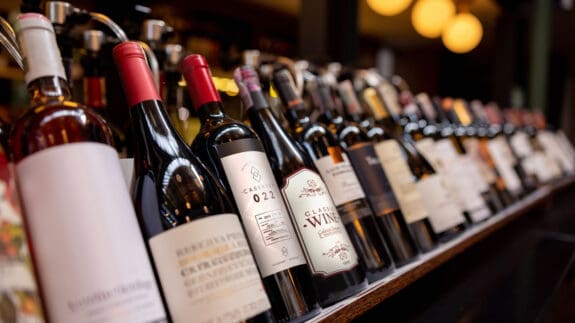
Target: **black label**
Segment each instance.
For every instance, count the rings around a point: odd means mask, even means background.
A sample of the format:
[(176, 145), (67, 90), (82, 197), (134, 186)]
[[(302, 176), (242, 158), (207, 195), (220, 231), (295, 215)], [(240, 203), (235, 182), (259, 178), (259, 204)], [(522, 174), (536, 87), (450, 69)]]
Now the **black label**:
[(217, 146), (217, 152), (219, 157), (221, 158), (238, 153), (249, 151), (257, 151), (264, 152), (264, 149), (260, 141), (254, 138), (244, 138), (221, 144)]
[(368, 203), (365, 199), (357, 199), (337, 206), (337, 210), (343, 223), (346, 224), (353, 222), (362, 218), (371, 216), (373, 213)]
[(363, 143), (352, 146), (348, 151), (351, 163), (373, 209), (377, 215), (383, 215), (395, 210), (399, 209), (397, 201), (380, 162), (375, 152), (373, 143)]

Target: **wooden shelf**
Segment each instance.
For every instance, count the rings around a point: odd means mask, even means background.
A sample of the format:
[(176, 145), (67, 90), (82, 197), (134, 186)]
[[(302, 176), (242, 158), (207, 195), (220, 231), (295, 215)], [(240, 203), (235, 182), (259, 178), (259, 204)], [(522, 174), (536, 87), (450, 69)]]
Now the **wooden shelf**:
[(538, 206), (543, 205), (549, 198), (554, 191), (562, 189), (571, 185), (575, 182), (575, 176), (570, 176), (540, 188), (530, 194), (520, 201), (501, 212), (491, 217), (487, 220), (468, 229), (459, 236), (448, 242), (440, 244), (437, 248), (420, 256), (416, 261), (399, 268), (389, 276), (371, 284), (364, 290), (356, 295), (323, 309), (319, 315), (313, 318), (307, 322), (347, 322), (359, 316), (400, 291), (428, 273), (482, 240), (504, 226)]

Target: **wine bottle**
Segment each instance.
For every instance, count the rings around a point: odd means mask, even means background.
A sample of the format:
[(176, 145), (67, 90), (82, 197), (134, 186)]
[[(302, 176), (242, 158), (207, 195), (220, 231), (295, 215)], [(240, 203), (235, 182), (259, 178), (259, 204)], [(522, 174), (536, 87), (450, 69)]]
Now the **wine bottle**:
[[(394, 175), (386, 173), (376, 151), (376, 145), (390, 139), (389, 134), (381, 127), (368, 120), (369, 131), (355, 123), (359, 128), (359, 132), (340, 133), (340, 142), (350, 156), (353, 165), (367, 194), (368, 198), (378, 217), (381, 230), (387, 238), (392, 254), (401, 254), (408, 250), (407, 256), (417, 252), (417, 248), (424, 252), (432, 249), (435, 244), (435, 235), (427, 231), (431, 227), (421, 226), (419, 222), (420, 218), (415, 220), (405, 217), (389, 180), (389, 176)], [(338, 93), (343, 103), (344, 109), (349, 117), (356, 120), (360, 119), (359, 115), (366, 116), (348, 79), (337, 84)], [(416, 223), (407, 227), (411, 220)]]
[[(483, 198), (487, 196), (488, 185), (481, 176), (473, 160), (468, 157), (463, 147), (454, 133), (453, 128), (449, 127), (434, 130), (435, 126), (426, 122), (421, 122), (420, 114), (410, 113), (408, 123), (405, 127), (406, 132), (410, 133), (412, 128), (421, 133), (417, 139), (412, 135), (417, 148), (423, 141), (428, 149), (421, 152), (429, 154), (428, 159), (439, 173), (445, 177), (447, 187), (464, 214), (469, 223), (476, 223), (485, 220), (492, 215), (491, 210), (488, 206), (487, 200)], [(416, 96), (411, 96), (405, 99), (411, 105), (431, 104), (426, 93), (420, 93)]]
[(208, 65), (203, 56), (197, 55), (188, 55), (182, 62), (181, 67), (193, 105), (200, 119), (201, 127), (191, 146), (193, 151), (216, 175), (233, 198), (255, 257), (265, 288), (270, 299), (275, 319), (281, 322), (305, 320), (319, 313), (319, 305), (311, 284), (311, 276), (301, 247), (259, 137), (251, 128), (224, 113), (220, 97), (213, 83)]
[(105, 121), (93, 111), (72, 100), (57, 46), (52, 25), (45, 16), (33, 12), (18, 15), (15, 28), (25, 62), (25, 76), (32, 107), (15, 122), (10, 140), (31, 248), (48, 320), (52, 322), (84, 322), (88, 321), (125, 322), (165, 321), (166, 315), (129, 194), (122, 176), (118, 155), (112, 145), (112, 134)]
[[(494, 136), (499, 137), (504, 148), (505, 156), (508, 164), (510, 164), (520, 182), (519, 188), (517, 192), (513, 192), (517, 198), (521, 198), (535, 189), (533, 179), (525, 170), (522, 164), (522, 160), (518, 155), (511, 144), (511, 137), (515, 134), (516, 130), (512, 124), (505, 119), (499, 107), (494, 102), (490, 102), (486, 105), (492, 110), (487, 115), (491, 115), (491, 119), (488, 118), (491, 124), (491, 128), (496, 132)], [(466, 105), (465, 106), (472, 116), (473, 112), (465, 100), (456, 100), (456, 104)], [(486, 107), (478, 101), (476, 101), (476, 110)], [(475, 119), (477, 116), (473, 115)]]
[[(523, 125), (521, 121), (520, 112), (516, 109), (508, 108), (500, 112), (502, 112), (504, 123), (503, 127), (507, 136), (508, 143), (523, 171), (525, 177), (521, 179), (528, 192), (530, 192), (541, 186), (537, 172), (536, 164), (534, 159), (536, 155), (534, 150), (533, 150), (527, 134), (523, 129)], [(481, 114), (481, 108), (482, 104), (477, 100), (470, 101), (470, 108), (474, 114)]]
[(313, 163), (300, 146), (285, 130), (274, 115), (261, 90), (257, 75), (251, 66), (241, 66), (234, 71), (234, 78), (239, 87), (242, 100), (247, 109), (247, 113), (251, 125), (262, 141), (264, 148), (299, 238), (312, 274), (313, 285), (321, 306), (325, 307), (356, 293), (365, 288), (367, 284), (365, 273), (360, 264), (356, 251), (343, 225), (336, 207), (331, 198), (324, 182), (318, 173)]
[[(482, 139), (480, 143), (483, 149), (492, 161), (495, 169), (501, 177), (504, 184), (506, 195), (506, 199), (513, 203), (519, 200), (523, 193), (523, 189), (520, 177), (516, 170), (516, 159), (513, 155), (505, 137), (502, 133), (501, 124), (493, 119), (500, 117), (494, 115), (494, 110), (489, 107), (485, 110), (489, 118), (479, 125), (478, 134), (482, 135)], [(478, 122), (471, 114), (464, 102), (460, 98), (452, 101), (453, 110), (457, 119), (463, 120), (462, 124), (467, 125), (472, 125)]]
[(504, 207), (499, 197), (495, 183), (496, 177), (494, 173), (483, 160), (477, 149), (477, 145), (472, 145), (467, 141), (474, 140), (473, 135), (476, 130), (472, 127), (459, 127), (449, 121), (442, 109), (438, 107), (438, 98), (430, 99), (426, 93), (423, 92), (416, 95), (416, 99), (421, 107), (425, 118), (428, 124), (423, 131), (426, 133), (434, 132), (433, 137), (437, 138), (449, 139), (457, 152), (469, 169), (470, 175), (474, 177), (476, 187), (487, 204), (492, 213), (500, 212)]
[(351, 165), (348, 158), (339, 145), (336, 139), (325, 125), (310, 120), (303, 100), (296, 91), (294, 82), (290, 73), (287, 69), (280, 69), (274, 72), (273, 84), (286, 109), (286, 118), (289, 122), (294, 139), (299, 142), (307, 154), (311, 158), (324, 181), (356, 250), (369, 282), (375, 281), (387, 275), (393, 270), (394, 266), (383, 236), (377, 226), (374, 214), (368, 203), (365, 194)]
[(534, 124), (537, 130), (536, 137), (535, 139), (538, 143), (545, 151), (548, 157), (554, 161), (559, 167), (560, 172), (562, 176), (568, 176), (573, 173), (575, 166), (569, 157), (565, 156), (562, 152), (559, 146), (555, 141), (555, 135), (551, 126), (547, 122), (545, 117), (541, 111), (532, 111)]
[(160, 87), (160, 91), (163, 103), (166, 107), (171, 121), (178, 133), (189, 146), (199, 131), (200, 125), (199, 120), (195, 114), (193, 115), (187, 106), (189, 97), (186, 92), (185, 86), (181, 85), (182, 77), (179, 68), (184, 55), (183, 49), (182, 45), (169, 43), (164, 46), (165, 56), (162, 72), (163, 81)]
[(524, 130), (528, 138), (529, 143), (533, 150), (532, 156), (533, 166), (535, 168), (538, 179), (541, 183), (550, 183), (561, 176), (561, 169), (557, 161), (553, 158), (550, 155), (543, 147), (538, 139), (538, 131), (534, 122), (534, 117), (531, 111), (521, 110), (521, 121), (524, 125)]
[(83, 88), (83, 103), (103, 117), (107, 122), (112, 131), (114, 143), (116, 149), (121, 157), (126, 157), (127, 151), (125, 134), (116, 124), (113, 119), (113, 116), (109, 109), (106, 94), (106, 80), (104, 70), (103, 57), (101, 53), (102, 47), (104, 43), (104, 35), (103, 31), (90, 29), (83, 32), (83, 46), (80, 61), (84, 73), (82, 78)]
[[(411, 213), (408, 219), (408, 223), (415, 223), (415, 228), (418, 232), (415, 238), (427, 243), (427, 248), (431, 247), (428, 241), (447, 241), (465, 230), (466, 222), (461, 210), (455, 203), (442, 177), (431, 165), (428, 160), (415, 145), (413, 140), (407, 133), (403, 131), (404, 127), (400, 123), (400, 114), (391, 114), (384, 102), (392, 103), (397, 97), (397, 91), (388, 83), (372, 84), (368, 86), (362, 90), (361, 97), (368, 107), (372, 110), (372, 114), (380, 116), (378, 122), (390, 135), (393, 140), (385, 140), (376, 146), (376, 151), (383, 165), (390, 170), (386, 173), (393, 177), (392, 182), (404, 183), (408, 180), (396, 178), (398, 173), (404, 166), (400, 166), (399, 170), (394, 170), (395, 164), (400, 165), (401, 155), (405, 153), (408, 165), (417, 180), (415, 186), (421, 197), (422, 204), (427, 213), (422, 212), (421, 210)], [(391, 94), (385, 102), (380, 94), (387, 95)], [(428, 232), (428, 223), (432, 229), (433, 235)], [(379, 90), (383, 84), (386, 84), (384, 90)], [(395, 184), (399, 191), (400, 184)]]
[(513, 203), (514, 199), (507, 189), (505, 182), (492, 157), (487, 146), (489, 140), (489, 125), (481, 119), (474, 120), (464, 111), (456, 113), (453, 104), (454, 100), (450, 97), (446, 97), (442, 99), (437, 98), (436, 107), (443, 119), (443, 123), (456, 129), (455, 133), (459, 138), (466, 150), (473, 156), (480, 166), (481, 173), (485, 179), (495, 191), (497, 199), (493, 199), (494, 202), (498, 200), (499, 204), (495, 209), (499, 211)]
[(235, 213), (229, 197), (213, 173), (206, 168), (177, 133), (170, 121), (155, 85), (142, 48), (138, 43), (129, 41), (115, 46), (113, 50), (114, 59), (127, 98), (135, 141), (133, 199), (142, 231), (149, 248), (162, 289), (172, 322), (207, 321), (267, 321), (271, 318), (270, 305), (239, 219)]

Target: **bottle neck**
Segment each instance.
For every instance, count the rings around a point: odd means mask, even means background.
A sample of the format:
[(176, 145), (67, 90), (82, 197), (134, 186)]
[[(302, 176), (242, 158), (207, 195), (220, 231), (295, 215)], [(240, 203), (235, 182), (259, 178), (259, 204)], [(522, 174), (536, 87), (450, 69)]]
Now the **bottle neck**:
[(47, 76), (35, 79), (28, 84), (28, 92), (31, 99), (31, 104), (33, 107), (43, 105), (45, 105), (50, 102), (59, 102), (71, 100), (71, 91), (67, 82), (62, 78), (55, 76)]
[(209, 120), (220, 119), (224, 119), (226, 116), (222, 108), (222, 103), (219, 101), (215, 101), (211, 102), (207, 102), (196, 109), (199, 119), (203, 124)]
[(84, 89), (84, 104), (89, 107), (96, 109), (105, 109), (107, 105), (105, 85), (105, 77), (84, 77), (83, 81)]
[(135, 142), (135, 155), (137, 162), (135, 167), (142, 167), (141, 162), (148, 163), (155, 163), (159, 162), (158, 158), (163, 155), (168, 155), (175, 156), (181, 154), (182, 150), (187, 146), (179, 136), (173, 126), (170, 122), (164, 107), (161, 101), (152, 99), (138, 103), (129, 110)]
[(169, 112), (176, 112), (183, 104), (183, 89), (179, 86), (179, 82), (181, 78), (181, 74), (179, 72), (171, 71), (166, 71), (164, 74), (164, 79), (162, 93), (162, 99), (165, 105)]
[(285, 114), (288, 121), (292, 130), (297, 130), (309, 125), (311, 121), (305, 110), (303, 103), (300, 103), (291, 107), (287, 107)]

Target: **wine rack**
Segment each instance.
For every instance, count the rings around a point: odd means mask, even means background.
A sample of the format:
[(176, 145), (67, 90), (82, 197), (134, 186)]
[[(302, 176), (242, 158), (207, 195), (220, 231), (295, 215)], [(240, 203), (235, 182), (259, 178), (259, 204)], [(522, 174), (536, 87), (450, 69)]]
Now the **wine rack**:
[(470, 228), (454, 239), (440, 245), (430, 252), (423, 254), (413, 262), (397, 269), (390, 275), (369, 285), (365, 290), (332, 306), (322, 309), (321, 313), (307, 322), (348, 322), (396, 294), (416, 281), (476, 244), (520, 217), (539, 207), (545, 207), (546, 203), (550, 202), (554, 193), (571, 186), (575, 183), (575, 176), (569, 176), (539, 188), (518, 202), (486, 220)]

